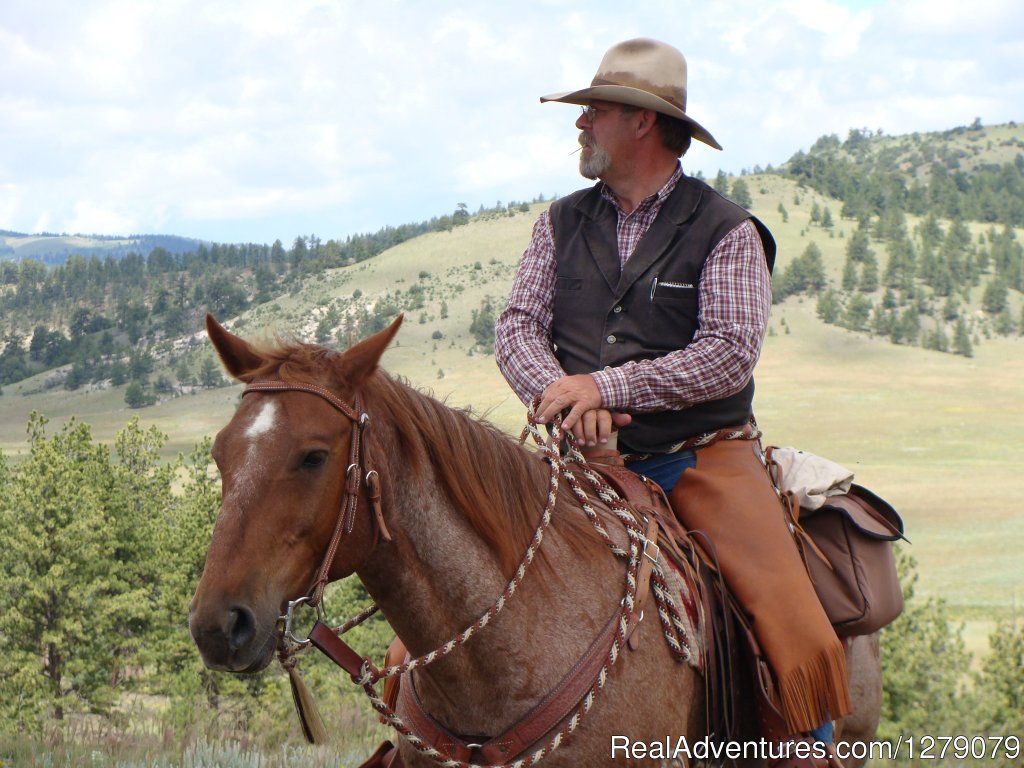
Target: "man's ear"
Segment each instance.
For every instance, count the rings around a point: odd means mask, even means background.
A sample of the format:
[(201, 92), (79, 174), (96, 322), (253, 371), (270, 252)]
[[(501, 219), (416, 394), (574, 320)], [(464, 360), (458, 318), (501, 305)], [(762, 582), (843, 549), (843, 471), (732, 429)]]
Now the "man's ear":
[(636, 125), (635, 138), (640, 139), (648, 135), (651, 131), (655, 129), (658, 114), (655, 110), (649, 109), (642, 109), (637, 112), (640, 118)]

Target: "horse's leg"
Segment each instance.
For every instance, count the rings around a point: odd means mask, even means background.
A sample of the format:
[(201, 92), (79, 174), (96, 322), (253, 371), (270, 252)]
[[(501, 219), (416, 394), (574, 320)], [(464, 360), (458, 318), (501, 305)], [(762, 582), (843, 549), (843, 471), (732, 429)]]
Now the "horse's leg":
[[(847, 650), (847, 665), (850, 682), (850, 694), (853, 707), (852, 712), (838, 723), (837, 734), (839, 742), (845, 742), (849, 753), (848, 745), (854, 742), (868, 742), (874, 739), (880, 718), (882, 695), (882, 684), (879, 633), (855, 637)], [(843, 763), (848, 768), (861, 768), (866, 761), (850, 758)]]

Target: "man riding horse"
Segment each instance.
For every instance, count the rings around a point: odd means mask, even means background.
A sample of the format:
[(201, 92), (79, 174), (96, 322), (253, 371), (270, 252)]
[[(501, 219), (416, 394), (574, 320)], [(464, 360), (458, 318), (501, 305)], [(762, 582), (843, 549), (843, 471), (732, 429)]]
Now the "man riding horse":
[[(722, 573), (744, 609), (772, 669), (781, 711), (793, 739), (809, 734), (819, 741), (832, 741), (832, 720), (850, 712), (843, 648), (818, 601), (788, 528), (752, 428), (753, 370), (763, 344), (771, 303), (770, 273), (775, 255), (775, 241), (762, 223), (700, 181), (682, 173), (680, 161), (694, 139), (721, 150), (712, 135), (687, 113), (687, 71), (684, 56), (666, 43), (637, 38), (615, 45), (606, 53), (590, 86), (540, 99), (583, 106), (578, 119), (581, 175), (598, 183), (559, 200), (539, 216), (496, 330), (495, 357), (506, 380), (526, 404), (540, 398), (536, 417), (542, 424), (565, 412), (563, 424), (584, 447), (606, 445), (615, 430), (628, 467), (657, 481), (670, 496), (675, 512), (690, 529), (707, 531), (714, 540)], [(781, 766), (829, 765), (828, 760), (792, 759)]]

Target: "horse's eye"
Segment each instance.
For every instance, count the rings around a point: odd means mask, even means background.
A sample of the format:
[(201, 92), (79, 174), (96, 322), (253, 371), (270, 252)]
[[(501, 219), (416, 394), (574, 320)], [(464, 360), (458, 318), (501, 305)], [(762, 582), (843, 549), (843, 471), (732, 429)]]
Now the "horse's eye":
[(317, 468), (321, 466), (326, 462), (328, 453), (324, 450), (314, 450), (307, 453), (303, 458), (301, 464), (301, 468)]

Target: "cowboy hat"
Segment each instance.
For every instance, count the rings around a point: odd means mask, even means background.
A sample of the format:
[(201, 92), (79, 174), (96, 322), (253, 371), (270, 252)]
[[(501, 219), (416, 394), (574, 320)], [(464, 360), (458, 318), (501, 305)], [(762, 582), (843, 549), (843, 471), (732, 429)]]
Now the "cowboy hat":
[(574, 91), (541, 96), (540, 102), (552, 101), (585, 105), (596, 99), (650, 109), (688, 123), (693, 137), (716, 149), (722, 148), (711, 134), (685, 112), (687, 92), (686, 84), (687, 68), (685, 59), (679, 51), (670, 45), (649, 38), (637, 38), (617, 44), (606, 52), (590, 87)]

